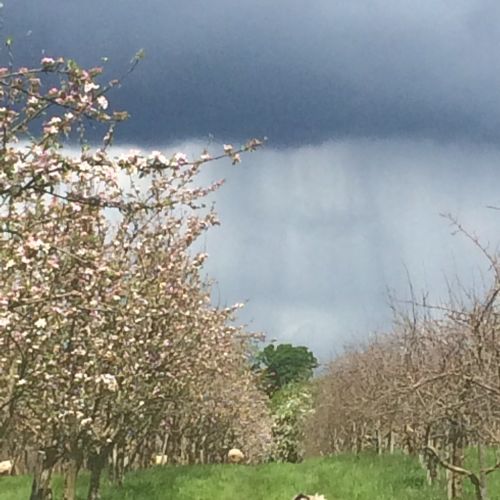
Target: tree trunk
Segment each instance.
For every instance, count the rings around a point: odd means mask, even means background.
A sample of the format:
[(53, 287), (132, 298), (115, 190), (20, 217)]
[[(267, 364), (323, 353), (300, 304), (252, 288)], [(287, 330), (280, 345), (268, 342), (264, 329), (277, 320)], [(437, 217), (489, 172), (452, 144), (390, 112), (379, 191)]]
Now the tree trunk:
[[(453, 429), (450, 435), (449, 455), (451, 464), (463, 468), (464, 460), (463, 437), (459, 429)], [(462, 490), (463, 476), (455, 472), (449, 471), (447, 484), (448, 498), (449, 500), (463, 497), (462, 496)]]
[(164, 436), (164, 437), (161, 449), (161, 453), (163, 456), (167, 455), (167, 451), (169, 439), (170, 436), (168, 432), (166, 432)]
[(489, 499), (486, 482), (485, 484), (480, 484), (479, 487), (479, 491), (476, 495), (477, 500), (487, 500)]
[(387, 435), (387, 449), (390, 454), (394, 454), (395, 444), (395, 434), (393, 430), (391, 429), (390, 429)]
[(90, 477), (89, 489), (88, 491), (87, 500), (100, 500), (100, 481), (102, 470), (102, 468), (97, 466), (95, 463), (91, 466)]
[(473, 474), (469, 476), (469, 478), (474, 486), (475, 492), (475, 496), (476, 500), (489, 500), (486, 484), (485, 475), (482, 471), (479, 475)]
[(199, 459), (201, 464), (205, 464), (206, 462), (206, 439), (207, 439), (205, 434), (201, 439), (199, 454)]
[(64, 487), (63, 500), (76, 500), (76, 487), (78, 474), (80, 470), (81, 466), (83, 462), (83, 456), (81, 452), (75, 450), (69, 458), (65, 468), (64, 475)]
[(408, 425), (405, 425), (404, 430), (403, 429), (404, 435), (403, 448), (406, 454), (413, 456), (416, 454), (416, 445), (415, 430)]
[(188, 443), (187, 438), (183, 435), (181, 436), (180, 449), (180, 461), (181, 465), (186, 465), (188, 464), (187, 453), (187, 449)]
[(486, 482), (481, 481), (483, 480), (479, 480), (477, 481), (473, 481), (474, 486), (475, 488), (476, 500), (489, 500), (488, 492), (487, 491)]
[[(438, 465), (439, 463), (437, 459), (433, 454), (427, 453), (426, 456), (426, 470), (427, 484), (431, 485), (435, 484), (438, 479)], [(437, 443), (433, 443), (431, 439), (428, 440), (428, 445), (434, 446)]]
[(29, 500), (52, 500), (53, 497), (51, 485), (51, 469), (41, 469), (40, 471), (36, 471), (33, 479), (31, 495)]
[(125, 469), (125, 450), (124, 446), (115, 446), (113, 449), (112, 461), (111, 470), (111, 479), (115, 485), (121, 487), (123, 484)]
[[(438, 475), (438, 461), (435, 456), (428, 452), (424, 453), (427, 482), (430, 486), (436, 482)], [(432, 426), (426, 426), (425, 441), (427, 446), (431, 446), (436, 447), (437, 445), (431, 435), (432, 431)]]
[(51, 480), (53, 468), (59, 458), (55, 449), (47, 449), (47, 450), (39, 452), (33, 478), (30, 500), (52, 500), (53, 496), (51, 484)]
[(358, 442), (357, 435), (357, 430), (356, 423), (354, 422), (352, 423), (351, 434), (351, 449), (352, 453), (357, 453), (358, 450), (357, 449)]
[(88, 464), (90, 471), (90, 480), (88, 493), (87, 500), (100, 500), (100, 483), (102, 472), (105, 466), (108, 457), (112, 447), (106, 447), (97, 452), (91, 453), (89, 457)]
[(478, 482), (474, 485), (476, 489), (476, 500), (487, 500), (489, 499), (487, 487), (487, 477), (484, 471), (484, 450), (482, 444), (478, 442), (477, 449), (478, 455), (479, 471)]
[(67, 465), (64, 476), (64, 487), (63, 500), (76, 500), (76, 484), (78, 473), (78, 469), (76, 464), (72, 459)]
[(383, 451), (383, 439), (382, 434), (381, 425), (380, 421), (377, 421), (375, 431), (375, 437), (374, 435), (375, 441), (375, 448), (377, 455), (382, 455)]

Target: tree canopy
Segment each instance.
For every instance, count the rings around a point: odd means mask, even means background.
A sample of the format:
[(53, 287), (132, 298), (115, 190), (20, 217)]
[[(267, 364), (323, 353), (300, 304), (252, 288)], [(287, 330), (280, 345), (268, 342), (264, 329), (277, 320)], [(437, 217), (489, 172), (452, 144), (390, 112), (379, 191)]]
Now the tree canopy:
[(274, 393), (288, 384), (296, 382), (307, 381), (312, 377), (314, 369), (319, 366), (316, 358), (312, 352), (305, 346), (294, 346), (291, 344), (269, 344), (257, 354), (254, 369), (261, 372), (262, 376), (262, 381), (268, 395), (272, 396)]
[[(65, 468), (65, 499), (75, 499), (76, 476), (84, 464), (90, 471), (88, 500), (98, 499), (101, 471), (112, 460), (114, 478), (123, 476), (124, 467), (146, 466), (158, 450), (175, 463), (221, 461), (230, 444), (245, 448), (250, 462), (265, 455), (270, 435), (270, 422), (267, 400), (255, 383), (255, 375), (244, 361), (255, 336), (232, 323), (240, 305), (222, 308), (211, 305), (210, 288), (202, 270), (208, 254), (194, 251), (195, 241), (220, 221), (205, 199), (222, 185), (222, 181), (202, 186), (198, 181), (205, 164), (225, 157), (238, 164), (241, 153), (254, 150), (262, 143), (255, 139), (238, 148), (226, 143), (219, 154), (212, 157), (207, 150), (190, 159), (186, 154), (111, 150), (115, 127), (128, 116), (125, 111), (113, 111), (107, 97), (110, 90), (120, 84), (119, 80), (104, 81), (102, 67), (83, 69), (70, 59), (44, 57), (37, 68), (0, 67), (0, 373), (0, 460), (4, 455), (33, 475), (31, 500), (52, 499), (51, 476), (56, 466)], [(86, 127), (104, 127), (102, 141), (92, 146), (88, 141)], [(67, 147), (76, 136), (82, 144), (78, 151)], [(142, 56), (140, 52), (132, 62), (132, 68)]]

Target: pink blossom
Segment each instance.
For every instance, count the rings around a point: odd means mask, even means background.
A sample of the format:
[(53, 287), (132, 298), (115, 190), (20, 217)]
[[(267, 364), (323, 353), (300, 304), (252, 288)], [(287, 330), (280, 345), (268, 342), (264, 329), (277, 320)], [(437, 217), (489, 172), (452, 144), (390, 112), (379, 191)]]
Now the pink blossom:
[(155, 161), (157, 161), (163, 164), (166, 164), (168, 161), (164, 155), (159, 151), (155, 151), (157, 150), (151, 152), (151, 158)]
[(180, 165), (184, 165), (184, 164), (188, 163), (188, 159), (186, 154), (179, 152), (177, 152), (174, 156), (174, 160)]
[(93, 90), (97, 90), (101, 87), (93, 82), (88, 82), (84, 84), (84, 90), (86, 93), (90, 93)]
[(41, 59), (41, 63), (43, 67), (44, 66), (54, 65), (56, 61), (53, 58), (49, 57), (45, 57)]
[(108, 101), (105, 96), (99, 96), (97, 99), (97, 101), (100, 107), (104, 110), (106, 110), (108, 107)]

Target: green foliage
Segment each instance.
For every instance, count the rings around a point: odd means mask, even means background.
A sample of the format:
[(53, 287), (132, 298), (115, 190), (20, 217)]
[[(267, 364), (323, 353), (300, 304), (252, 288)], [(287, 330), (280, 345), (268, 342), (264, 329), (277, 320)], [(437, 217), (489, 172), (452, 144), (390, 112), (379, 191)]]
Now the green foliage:
[(274, 344), (270, 344), (257, 354), (253, 369), (260, 372), (262, 383), (269, 396), (272, 396), (278, 390), (291, 383), (301, 382), (309, 380), (313, 374), (313, 370), (318, 366), (318, 362), (315, 356), (307, 347), (301, 346), (294, 346), (290, 344), (280, 344), (276, 346)]
[(270, 460), (281, 462), (299, 462), (303, 459), (304, 453), (304, 449), (303, 445), (304, 441), (304, 424), (307, 417), (312, 411), (313, 403), (309, 385), (305, 383), (290, 384), (275, 392), (271, 401), (273, 424), (272, 428), (273, 444)]
[[(444, 500), (446, 496), (440, 487), (432, 488), (426, 485), (424, 472), (416, 460), (400, 455), (378, 457), (370, 455), (353, 456), (345, 455), (332, 458), (307, 460), (300, 464), (286, 464), (276, 463), (254, 466), (235, 466), (227, 465), (175, 467), (161, 467), (127, 474), (123, 488), (115, 488), (105, 479), (102, 491), (102, 500), (232, 500), (246, 498), (258, 500), (278, 500), (289, 499), (301, 491), (308, 493), (322, 492), (328, 500)], [(21, 500), (29, 497), (30, 477), (0, 477), (0, 500)], [(83, 474), (78, 483), (78, 499), (84, 499), (89, 475)], [(58, 476), (55, 486), (55, 500), (62, 498), (62, 480)], [(493, 485), (497, 478), (492, 478)]]
[(271, 399), (271, 406), (273, 421), (272, 433), (273, 437), (273, 446), (270, 455), (271, 460), (281, 462), (300, 462), (304, 456), (303, 444), (304, 439), (303, 432), (304, 423), (307, 416), (312, 410), (312, 398), (308, 382), (313, 375), (313, 370), (319, 365), (314, 355), (307, 347), (288, 344), (269, 344), (255, 356), (254, 369), (261, 375), (261, 384)]

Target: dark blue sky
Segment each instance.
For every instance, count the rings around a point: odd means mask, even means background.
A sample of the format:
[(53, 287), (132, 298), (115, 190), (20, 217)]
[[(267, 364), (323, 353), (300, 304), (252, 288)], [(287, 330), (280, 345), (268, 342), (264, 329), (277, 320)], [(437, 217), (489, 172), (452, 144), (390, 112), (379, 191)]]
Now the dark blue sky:
[(5, 0), (3, 9), (4, 33), (14, 35), (14, 49), (18, 62), (38, 62), (42, 53), (72, 57), (87, 65), (99, 63), (101, 55), (109, 57), (109, 76), (120, 74), (136, 51), (144, 47), (147, 57), (123, 88), (112, 96), (113, 105), (127, 108), (134, 118), (120, 130), (122, 141), (159, 142), (213, 135), (221, 140), (268, 136), (274, 145), (318, 143), (331, 138), (372, 137), (430, 138), (447, 141), (460, 140), (498, 142), (500, 126), (500, 59), (496, 56), (500, 40), (500, 3), (487, 0), (420, 0), (316, 0), (312, 2), (292, 0), (167, 0), (84, 0)]

